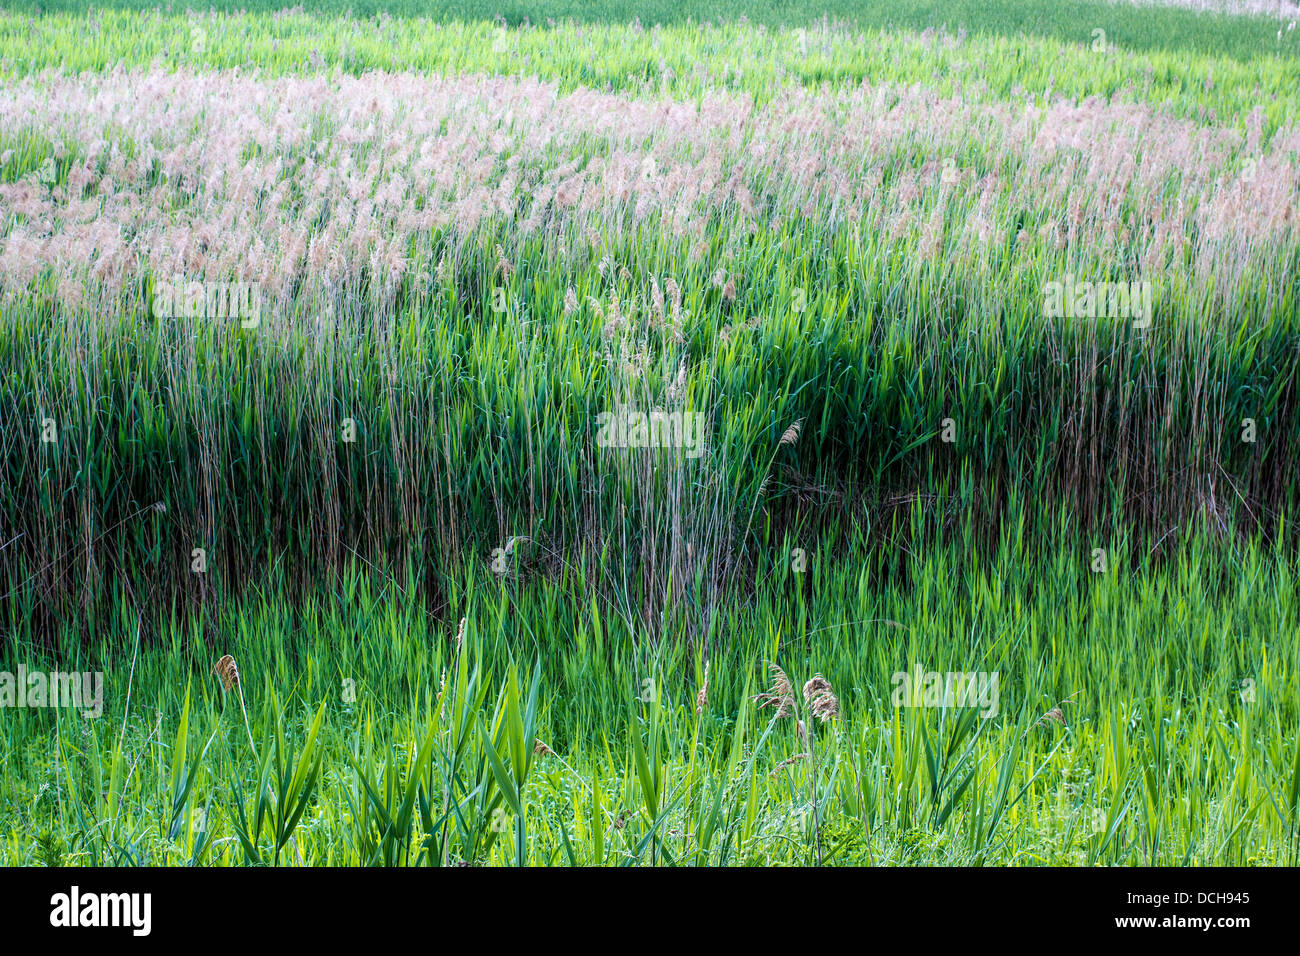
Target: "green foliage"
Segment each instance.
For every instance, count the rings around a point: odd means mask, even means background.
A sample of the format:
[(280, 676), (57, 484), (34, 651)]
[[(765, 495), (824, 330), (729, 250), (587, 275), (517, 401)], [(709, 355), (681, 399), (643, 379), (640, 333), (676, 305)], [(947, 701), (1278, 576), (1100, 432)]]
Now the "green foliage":
[[(628, 29), (632, 16), (585, 22), (534, 16), (529, 24), (498, 25), (490, 15), (451, 20), (355, 19), (309, 13), (232, 12), (215, 16), (96, 7), (94, 16), (50, 13), (33, 19), (17, 11), (0, 11), (0, 75), (24, 76), (47, 69), (77, 72), (105, 70), (116, 66), (255, 70), (269, 76), (339, 71), (356, 75), (375, 70), (534, 76), (558, 83), (563, 93), (579, 87), (652, 95), (666, 93), (687, 102), (713, 90), (735, 90), (764, 102), (795, 82), (810, 87), (916, 83), (920, 79), (939, 96), (1039, 101), (1058, 96), (1165, 104), (1179, 117), (1240, 123), (1257, 107), (1267, 119), (1267, 133), (1300, 113), (1300, 90), (1293, 81), (1300, 45), (1300, 30), (1277, 32), (1277, 20), (1197, 15), (1191, 11), (1100, 2), (1073, 16), (1053, 17), (1050, 30), (1022, 29), (1023, 23), (993, 28), (987, 10), (978, 29), (961, 30), (965, 17), (950, 3), (951, 18), (865, 15), (824, 22), (820, 16), (777, 17), (767, 30), (733, 16), (687, 24), (673, 18), (657, 29)], [(40, 162), (43, 133), (36, 131), (0, 173), (8, 181)], [(1104, 30), (1105, 51), (1096, 51), (1094, 30)], [(1012, 7), (1034, 10), (1035, 4), (1006, 0)], [(869, 12), (889, 6), (855, 4)]]
[[(316, 866), (885, 864), (1292, 865), (1300, 864), (1300, 635), (1294, 519), (1300, 508), (1300, 263), (1294, 235), (1218, 284), (1176, 261), (1163, 279), (1151, 329), (1043, 318), (1042, 282), (1067, 272), (1126, 275), (1138, 250), (1059, 249), (1031, 238), (1064, 214), (1043, 197), (1015, 197), (1007, 232), (974, 254), (952, 242), (925, 256), (823, 211), (743, 229), (719, 209), (690, 244), (656, 229), (562, 258), (569, 236), (520, 236), (498, 222), (464, 239), (427, 234), (393, 308), (379, 315), (355, 289), (327, 338), (302, 321), (262, 337), (212, 323), (160, 322), (145, 312), (152, 276), (122, 309), (67, 310), (46, 273), (0, 319), (0, 667), (103, 671), (105, 713), (6, 708), (0, 726), (0, 865)], [(515, 75), (688, 103), (719, 89), (766, 101), (794, 90), (923, 85), (971, 103), (1068, 97), (1155, 104), (1176, 117), (1273, 134), (1300, 114), (1297, 30), (1276, 37), (1276, 21), (1094, 2), (646, 4), (563, 0), (312, 4), (312, 13), (183, 14), (143, 4), (21, 0), (0, 14), (0, 76), (133, 68), (257, 69), (268, 75), (394, 70)], [(594, 419), (613, 404), (668, 405), (670, 394), (709, 420), (709, 455), (594, 447)], [(65, 185), (77, 158), (46, 129), (0, 141), (0, 184)], [(898, 702), (899, 673), (996, 672), (997, 710)], [(645, 304), (669, 277), (684, 293), (679, 327), (654, 327)], [(1020, 166), (971, 140), (955, 158), (978, 174), (1014, 178)], [(795, 679), (788, 716), (760, 706), (771, 660)], [(635, 366), (602, 335), (605, 302), (625, 308)], [(824, 723), (800, 690), (823, 674), (838, 702)], [(928, 152), (921, 135), (887, 159), (886, 180)], [(224, 688), (211, 665), (227, 652), (239, 662), (240, 683)], [(1120, 226), (1155, 215), (1130, 194), (1116, 207)], [(589, 159), (607, 144), (581, 136), (559, 160)], [(732, 299), (711, 278), (720, 265), (746, 280)], [(957, 220), (975, 212), (974, 194), (943, 200)], [(453, 275), (417, 282), (450, 249)], [(1091, 50), (1092, 29), (1105, 29), (1111, 52)], [(59, 425), (56, 443), (39, 440), (45, 418)]]
[[(1294, 561), (1261, 540), (1223, 541), (1212, 528), (1185, 528), (1170, 559), (1114, 548), (1106, 573), (1094, 572), (1084, 542), (1056, 554), (1027, 554), (1017, 539), (987, 548), (968, 532), (936, 549), (923, 524), (888, 554), (859, 536), (821, 541), (804, 575), (778, 561), (759, 569), (751, 597), (719, 605), (703, 707), (699, 660), (661, 651), (650, 664), (629, 622), (603, 615), (600, 650), (590, 634), (590, 582), (583, 577), (447, 579), (451, 609), (446, 623), (415, 609), (396, 586), (358, 563), (330, 590), (250, 593), (213, 613), (200, 636), (178, 620), (153, 615), (137, 657), (119, 635), (136, 627), (131, 611), (104, 623), (92, 656), (105, 667), (105, 716), (96, 720), (65, 711), (53, 751), (55, 713), (37, 709), (6, 711), (0, 747), (8, 774), (0, 796), (0, 855), (6, 863), (268, 865), (698, 865), (774, 863), (977, 864), (1295, 864), (1297, 814), (1297, 594)], [(999, 672), (998, 712), (895, 704), (896, 673), (922, 670)], [(751, 699), (767, 679), (764, 660), (781, 662), (796, 683), (821, 672), (837, 693), (839, 716), (823, 724), (804, 711), (779, 719)], [(249, 748), (238, 704), (211, 673), (211, 660), (228, 651), (239, 661), (258, 747)], [(537, 659), (525, 679), (514, 661), (520, 653)], [(890, 567), (904, 550), (916, 554), (907, 567)]]
[[(402, 0), (312, 0), (303, 4), (283, 0), (213, 0), (202, 8), (225, 13), (247, 11), (257, 16), (303, 7), (310, 14), (335, 17), (427, 19), (439, 24), (493, 20), (511, 26), (569, 21), (597, 24), (682, 25), (744, 20), (764, 27), (810, 27), (828, 18), (865, 29), (966, 31), (1011, 38), (1026, 36), (1071, 42), (1102, 26), (1114, 41), (1130, 49), (1220, 53), (1242, 59), (1273, 55), (1295, 55), (1295, 46), (1282, 46), (1276, 41), (1277, 17), (1246, 17), (1167, 6), (1100, 2), (1096, 0), (1056, 0), (1049, 4), (1027, 0), (880, 0), (868, 4), (852, 0), (767, 0), (745, 3), (734, 0), (596, 0)], [(100, 16), (113, 11), (159, 11), (173, 8), (156, 0), (111, 0), (107, 3), (92, 3), (88, 0), (16, 0), (6, 6), (20, 14), (95, 13)]]

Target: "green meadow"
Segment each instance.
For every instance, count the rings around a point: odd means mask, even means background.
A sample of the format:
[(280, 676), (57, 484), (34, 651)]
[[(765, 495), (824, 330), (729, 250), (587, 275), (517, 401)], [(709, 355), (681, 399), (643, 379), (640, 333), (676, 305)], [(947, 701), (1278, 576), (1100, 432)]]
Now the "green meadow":
[(13, 866), (875, 865), (1292, 866), (1300, 863), (1300, 697), (1296, 518), (1300, 511), (1300, 31), (1275, 18), (1093, 2), (731, 4), (403, 3), (214, 5), (202, 14), (144, 4), (10, 3), (0, 19), (0, 863)]

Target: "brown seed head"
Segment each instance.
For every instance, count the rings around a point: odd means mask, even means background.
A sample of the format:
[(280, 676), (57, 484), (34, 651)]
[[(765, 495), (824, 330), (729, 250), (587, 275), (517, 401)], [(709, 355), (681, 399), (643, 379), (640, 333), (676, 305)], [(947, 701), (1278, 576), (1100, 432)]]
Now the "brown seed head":
[(702, 685), (697, 695), (696, 706), (696, 714), (700, 716), (707, 705), (708, 697), (708, 675), (709, 665), (706, 660)]
[(1036, 724), (1038, 726), (1045, 726), (1049, 723), (1054, 722), (1066, 726), (1063, 710), (1059, 707), (1055, 707), (1040, 717)]
[(231, 655), (227, 654), (220, 658), (214, 666), (213, 671), (221, 680), (225, 690), (229, 692), (240, 684), (240, 675), (235, 660)]
[(758, 701), (760, 709), (770, 706), (776, 707), (776, 715), (778, 719), (790, 717), (794, 712), (795, 699), (793, 689), (787, 676), (783, 670), (774, 663), (769, 663), (769, 669), (773, 682), (772, 686), (767, 692), (757, 695), (753, 699)]
[(838, 699), (828, 681), (821, 674), (817, 674), (804, 685), (803, 695), (811, 714), (824, 722), (836, 718), (838, 714)]

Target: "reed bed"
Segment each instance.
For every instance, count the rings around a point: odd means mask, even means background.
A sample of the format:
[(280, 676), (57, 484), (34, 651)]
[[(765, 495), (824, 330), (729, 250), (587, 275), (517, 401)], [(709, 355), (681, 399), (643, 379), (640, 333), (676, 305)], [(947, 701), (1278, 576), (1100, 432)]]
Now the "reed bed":
[[(130, 52), (148, 48), (149, 32), (133, 25), (133, 34), (118, 41), (96, 27), (114, 23), (117, 14), (156, 19), (185, 16), (208, 19), (242, 15), (251, 32), (277, 28), (286, 21), (316, 18), (347, 24), (351, 30), (372, 20), (399, 38), (463, 25), (536, 29), (611, 27), (591, 53), (614, 52), (658, 27), (675, 28), (679, 34), (732, 28), (748, 42), (762, 42), (764, 34), (815, 30), (829, 23), (887, 35), (891, 47), (902, 32), (975, 35), (1010, 39), (1041, 38), (1059, 46), (1091, 42), (1091, 31), (1100, 27), (1121, 51), (1170, 51), (1242, 60), (1297, 55), (1296, 37), (1287, 27), (1296, 17), (1295, 0), (1060, 0), (1049, 7), (1020, 0), (948, 0), (944, 4), (894, 0), (865, 5), (849, 0), (823, 0), (805, 5), (772, 0), (742, 3), (733, 0), (695, 0), (687, 4), (653, 0), (497, 0), (489, 12), (474, 0), (321, 0), (291, 5), (283, 0), (215, 0), (196, 9), (150, 0), (115, 0), (110, 4), (94, 4), (86, 0), (15, 0), (6, 6), (30, 30), (51, 19), (75, 30), (78, 21), (86, 21), (97, 44), (124, 42)], [(41, 55), (81, 64), (84, 51), (62, 30), (50, 35), (57, 48)], [(742, 49), (719, 49), (721, 58)]]
[[(906, 571), (891, 567), (900, 551), (845, 537), (803, 576), (774, 561), (752, 601), (721, 604), (714, 649), (705, 661), (679, 641), (647, 646), (616, 612), (586, 597), (597, 584), (575, 569), (553, 579), (499, 578), (487, 572), (458, 582), (446, 624), (428, 616), (408, 596), (414, 581), (379, 577), (358, 562), (332, 590), (250, 592), (194, 627), (151, 614), (161, 639), (122, 649), (118, 635), (137, 633), (140, 609), (124, 600), (89, 648), (74, 627), (63, 634), (64, 665), (105, 666), (105, 714), (92, 721), (75, 712), (13, 711), (0, 726), (7, 785), (0, 789), (0, 860), (8, 864), (292, 865), (637, 864), (1296, 865), (1297, 800), (1296, 567), (1271, 548), (1250, 544), (1226, 553), (1213, 535), (1194, 534), (1178, 560), (1157, 568), (1141, 549), (1116, 540), (1108, 574), (1093, 573), (1086, 550), (1034, 560), (1011, 533), (987, 549), (974, 536), (921, 552)], [(999, 672), (998, 710), (896, 706), (894, 673), (922, 669)], [(237, 685), (212, 670), (219, 653), (238, 661)], [(924, 522), (906, 522), (918, 545), (932, 534)], [(761, 704), (773, 692), (790, 697), (785, 709)], [(292, 825), (275, 807), (305, 807)], [(787, 675), (784, 692), (766, 662)], [(893, 587), (870, 585), (889, 573)]]
[[(756, 511), (878, 516), (919, 494), (996, 526), (1011, 494), (1072, 511), (1083, 529), (1121, 520), (1158, 536), (1203, 510), (1221, 526), (1282, 532), (1296, 493), (1296, 128), (1281, 127), (1266, 141), (1256, 112), (1245, 131), (1196, 125), (1142, 106), (1060, 102), (1042, 109), (970, 104), (884, 86), (817, 94), (798, 87), (764, 105), (724, 92), (691, 103), (578, 91), (528, 79), (399, 75), (264, 79), (181, 71), (22, 79), (0, 101), (7, 217), (0, 269), (7, 318), (4, 357), (13, 422), (2, 453), (10, 488), (6, 557), (26, 573), (16, 614), (109, 595), (119, 577), (164, 599), (220, 592), (287, 556), (306, 579), (355, 554), (395, 567), (428, 554), (460, 567), (525, 536), (557, 560), (597, 560), (617, 545), (623, 581), (675, 593), (698, 572), (716, 580), (753, 558), (747, 527)], [(708, 454), (597, 453), (594, 424), (602, 412), (623, 407), (682, 410), (705, 420)], [(1151, 283), (1152, 311), (1144, 322), (1047, 316), (1043, 289), (1073, 276)], [(194, 283), (244, 283), (259, 299), (257, 315), (175, 314)], [(33, 124), (56, 144), (51, 165), (24, 140)], [(791, 422), (807, 422), (800, 447), (774, 455)], [(644, 604), (658, 634), (667, 598)]]
[[(1100, 49), (1058, 25), (1015, 36), (993, 5), (980, 31), (872, 21), (628, 23), (614, 4), (577, 23), (534, 3), (528, 23), (322, 16), (298, 10), (194, 15), (118, 10), (0, 19), (0, 669), (60, 667), (104, 674), (103, 711), (7, 709), (0, 725), (0, 863), (220, 865), (683, 864), (1297, 864), (1296, 579), (1300, 443), (1300, 143), (1290, 30), (1260, 49), (1262, 19), (1096, 3), (1125, 38), (1170, 27), (1169, 40)], [(894, 697), (894, 684), (913, 671), (997, 676), (985, 707)], [(1239, 40), (1213, 52), (1226, 22)]]

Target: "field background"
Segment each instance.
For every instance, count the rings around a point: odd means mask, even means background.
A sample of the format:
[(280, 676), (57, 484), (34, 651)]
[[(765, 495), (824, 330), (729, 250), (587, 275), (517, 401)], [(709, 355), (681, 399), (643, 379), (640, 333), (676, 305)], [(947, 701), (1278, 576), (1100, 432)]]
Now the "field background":
[[(0, 15), (0, 562), (0, 667), (103, 671), (104, 715), (5, 709), (0, 727), (0, 860), (10, 864), (1296, 864), (1300, 765), (1296, 575), (1300, 378), (1300, 36), (1294, 7), (1249, 17), (1171, 6), (998, 0), (994, 3), (778, 4), (322, 4), (290, 11), (10, 3)], [(596, 447), (595, 416), (620, 404), (701, 412), (708, 420), (708, 454)], [(1045, 318), (1041, 289), (1067, 275), (1154, 284), (1152, 325)], [(260, 325), (154, 315), (159, 284), (173, 274), (257, 283), (269, 300)], [(893, 705), (891, 675), (922, 669), (1000, 673), (999, 713)], [(212, 665), (229, 653), (241, 679), (228, 687)], [(819, 673), (833, 689), (830, 704), (803, 685)]]

